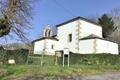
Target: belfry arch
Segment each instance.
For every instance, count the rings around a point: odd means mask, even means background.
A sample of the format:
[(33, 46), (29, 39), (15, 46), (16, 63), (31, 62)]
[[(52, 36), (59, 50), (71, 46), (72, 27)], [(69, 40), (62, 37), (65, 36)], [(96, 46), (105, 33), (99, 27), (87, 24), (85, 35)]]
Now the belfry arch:
[(48, 25), (44, 28), (43, 37), (51, 37), (52, 35), (52, 31), (49, 25)]

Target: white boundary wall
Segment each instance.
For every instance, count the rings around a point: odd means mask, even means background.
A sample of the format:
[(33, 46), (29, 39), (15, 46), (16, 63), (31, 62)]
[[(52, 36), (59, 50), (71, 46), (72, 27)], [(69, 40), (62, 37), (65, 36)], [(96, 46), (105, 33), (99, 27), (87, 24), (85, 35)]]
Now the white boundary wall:
[(96, 39), (97, 45), (96, 43), (97, 48), (96, 52), (97, 50), (97, 53), (108, 53), (115, 54), (119, 54), (118, 48), (118, 44), (113, 42), (107, 41), (106, 40)]
[(93, 42), (94, 44), (94, 39), (90, 39), (88, 40), (80, 40), (79, 47), (80, 45), (80, 48), (79, 53), (82, 54), (90, 54), (94, 52), (94, 46)]
[(82, 54), (92, 54), (92, 53), (96, 54), (99, 53), (97, 54), (106, 53), (115, 54), (119, 54), (118, 48), (118, 44), (110, 41), (99, 39), (88, 39), (86, 40), (80, 40), (79, 47), (80, 45), (80, 48), (79, 53)]

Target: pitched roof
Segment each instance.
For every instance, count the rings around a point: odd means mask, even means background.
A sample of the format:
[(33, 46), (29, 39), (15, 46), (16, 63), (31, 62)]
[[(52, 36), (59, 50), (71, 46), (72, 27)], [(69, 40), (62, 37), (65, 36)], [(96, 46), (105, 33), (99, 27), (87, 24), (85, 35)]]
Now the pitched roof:
[(53, 37), (43, 37), (39, 39), (37, 39), (32, 41), (33, 44), (34, 42), (42, 40), (47, 39), (58, 41), (58, 39)]
[(51, 37), (55, 38), (57, 35), (56, 34)]
[(80, 39), (80, 40), (84, 40), (93, 39), (99, 39), (108, 41), (116, 43), (114, 41), (103, 38), (100, 37), (96, 35), (92, 34), (88, 36)]
[(102, 26), (97, 23), (85, 18), (79, 16), (74, 18), (69, 20), (55, 26), (58, 27), (66, 24), (77, 20), (80, 19), (93, 24), (98, 26)]
[(93, 34), (90, 35), (80, 39), (81, 40), (92, 39), (96, 38), (103, 39), (105, 38), (102, 38)]

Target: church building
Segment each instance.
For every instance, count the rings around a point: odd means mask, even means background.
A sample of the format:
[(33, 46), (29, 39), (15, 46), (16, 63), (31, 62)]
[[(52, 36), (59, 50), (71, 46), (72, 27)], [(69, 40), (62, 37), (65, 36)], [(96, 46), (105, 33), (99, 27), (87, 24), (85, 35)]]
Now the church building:
[(102, 35), (102, 27), (96, 23), (81, 17), (76, 17), (76, 18), (66, 21), (60, 24), (56, 25), (57, 31), (56, 35), (52, 35), (52, 31), (49, 25), (45, 27), (44, 31), (43, 32), (43, 37), (39, 39), (37, 39), (33, 41), (34, 49), (34, 54), (42, 54), (43, 52), (47, 55), (55, 55), (56, 50), (57, 51), (60, 51), (65, 52), (63, 51), (68, 50), (70, 52), (80, 54), (100, 54), (105, 53), (116, 54), (120, 53), (118, 51), (118, 44), (114, 42), (104, 39)]

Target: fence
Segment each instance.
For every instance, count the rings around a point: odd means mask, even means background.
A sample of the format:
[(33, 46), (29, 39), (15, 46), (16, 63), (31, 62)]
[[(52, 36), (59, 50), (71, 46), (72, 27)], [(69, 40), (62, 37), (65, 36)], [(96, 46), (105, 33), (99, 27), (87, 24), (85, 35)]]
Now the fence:
[[(80, 54), (70, 53), (70, 62), (69, 60), (71, 66), (72, 65), (76, 65), (74, 64), (81, 65), (120, 65), (120, 55), (106, 54), (102, 53), (104, 54)], [(56, 64), (56, 56), (44, 55), (43, 58), (43, 65), (51, 65), (52, 66)], [(33, 64), (40, 65), (41, 64), (42, 56), (43, 55), (33, 55), (29, 56), (28, 64)], [(58, 65), (62, 65), (63, 56), (62, 58), (62, 56), (57, 58), (57, 63)], [(67, 65), (68, 56), (66, 54), (65, 57), (65, 65)]]
[[(15, 60), (16, 65), (17, 64), (24, 64), (26, 63), (36, 65), (41, 65), (41, 63), (44, 65), (50, 65), (52, 66), (56, 64), (61, 65), (62, 65), (62, 63), (63, 57), (61, 56), (57, 57), (59, 56), (56, 57), (56, 55), (40, 55), (36, 54), (28, 55), (29, 53), (29, 51), (25, 49), (15, 50), (5, 50), (0, 48), (0, 64), (8, 64), (8, 60), (12, 59)], [(120, 55), (104, 54), (78, 54), (70, 53), (70, 65), (78, 64), (80, 65), (84, 64), (82, 65), (94, 65), (98, 64), (102, 65), (100, 64), (111, 65), (120, 65)], [(65, 64), (67, 64), (67, 58), (69, 57), (65, 56)]]
[(55, 55), (45, 55), (43, 54), (42, 56), (42, 52), (41, 54), (37, 54), (31, 55), (28, 56), (28, 63), (27, 61), (28, 64), (41, 65), (54, 65), (55, 63)]
[(8, 60), (15, 60), (15, 63), (18, 64), (25, 64), (26, 63), (29, 52), (27, 49), (13, 50), (8, 50), (0, 49), (0, 63), (3, 64), (8, 64)]

